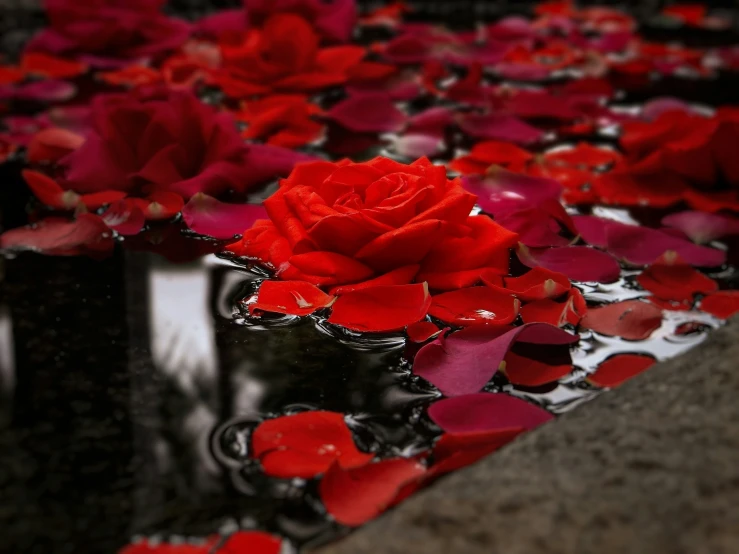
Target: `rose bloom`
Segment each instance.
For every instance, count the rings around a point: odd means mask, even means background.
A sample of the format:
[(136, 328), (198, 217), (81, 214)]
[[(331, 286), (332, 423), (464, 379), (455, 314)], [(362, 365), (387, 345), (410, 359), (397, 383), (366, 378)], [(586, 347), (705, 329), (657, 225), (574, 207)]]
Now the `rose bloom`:
[(236, 254), (258, 260), (273, 267), (281, 279), (302, 280), (330, 288), (337, 293), (361, 286), (384, 284), (403, 284), (427, 281), (432, 289), (445, 290), (468, 286), (478, 282), (482, 275), (508, 273), (509, 247), (517, 243), (517, 235), (503, 228), (486, 216), (469, 216), (477, 198), (463, 189), (458, 179), (448, 181), (444, 167), (432, 165), (425, 157), (409, 165), (378, 157), (366, 163), (338, 162), (315, 162), (299, 165), (264, 204), (270, 219), (258, 221), (240, 240), (228, 247)]
[(711, 117), (680, 110), (671, 110), (663, 113), (651, 121), (628, 122), (623, 125), (621, 144), (626, 160), (613, 171), (605, 174), (596, 185), (597, 192), (609, 202), (625, 204), (645, 203), (657, 206), (666, 206), (682, 200), (699, 209), (707, 211), (717, 211), (723, 208), (739, 209), (739, 158), (735, 149), (739, 141), (739, 108), (721, 108)]
[(299, 15), (312, 24), (313, 27), (322, 38), (329, 42), (347, 42), (350, 38), (357, 19), (357, 10), (355, 0), (244, 0), (244, 5), (246, 9), (250, 25), (255, 26), (260, 26), (273, 15), (279, 13), (293, 13)]
[(96, 96), (92, 104), (91, 127), (82, 146), (58, 162), (64, 169), (63, 186), (82, 194), (106, 190), (123, 191), (130, 195), (139, 196), (157, 192), (175, 192), (186, 199), (199, 192), (217, 195), (229, 189), (242, 190), (251, 177), (247, 159), (249, 152), (229, 115), (217, 113), (189, 92), (157, 87), (135, 89), (127, 93)]
[(272, 16), (261, 29), (254, 28), (245, 33), (230, 34), (221, 41), (223, 68), (213, 74), (212, 79), (228, 96), (241, 97), (277, 92), (310, 92), (345, 83), (349, 78), (349, 71), (364, 58), (365, 48), (350, 45), (319, 48), (319, 37), (309, 23), (298, 15), (287, 13)]
[(159, 12), (165, 1), (161, 0), (46, 0), (45, 5), (50, 25), (30, 41), (27, 47), (27, 51), (41, 51), (63, 56), (78, 57), (90, 62), (109, 65), (123, 61), (150, 58), (178, 48), (189, 38), (189, 25), (183, 21), (167, 17)]

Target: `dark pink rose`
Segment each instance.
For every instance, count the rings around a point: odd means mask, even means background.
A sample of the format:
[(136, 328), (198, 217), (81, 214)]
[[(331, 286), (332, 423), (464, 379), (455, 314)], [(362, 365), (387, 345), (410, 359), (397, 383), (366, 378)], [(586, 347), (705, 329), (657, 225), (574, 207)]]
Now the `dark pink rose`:
[(120, 190), (131, 196), (142, 196), (157, 192), (173, 192), (187, 199), (200, 191), (215, 196), (229, 189), (242, 190), (252, 181), (253, 168), (248, 165), (249, 147), (242, 141), (231, 117), (226, 114), (219, 114), (187, 91), (174, 91), (163, 88), (135, 89), (123, 94), (99, 95), (92, 103), (91, 126), (84, 144), (59, 162), (64, 169), (64, 187), (82, 194), (106, 190)]
[(244, 0), (244, 5), (246, 9), (250, 25), (259, 27), (275, 13), (296, 13), (311, 23), (318, 34), (327, 42), (347, 42), (350, 38), (357, 19), (357, 11), (355, 0)]
[(189, 36), (190, 26), (186, 22), (167, 17), (159, 12), (164, 1), (158, 0), (46, 0), (45, 5), (50, 25), (30, 41), (27, 47), (27, 51), (41, 51), (63, 56), (80, 58), (97, 65), (111, 65), (123, 61), (150, 58), (182, 46)]

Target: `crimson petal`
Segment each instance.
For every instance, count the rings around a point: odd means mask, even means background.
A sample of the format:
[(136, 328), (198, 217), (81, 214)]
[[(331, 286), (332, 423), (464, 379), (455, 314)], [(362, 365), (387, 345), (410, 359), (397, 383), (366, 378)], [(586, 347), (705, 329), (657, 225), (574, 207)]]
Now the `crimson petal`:
[(519, 301), (507, 293), (484, 286), (476, 286), (448, 292), (433, 296), (428, 314), (452, 325), (462, 326), (494, 324), (499, 325), (508, 325), (518, 316)]
[(270, 534), (258, 531), (239, 531), (229, 536), (225, 541), (215, 552), (215, 554), (280, 554), (282, 546), (281, 539)]
[(713, 293), (706, 296), (700, 303), (699, 308), (703, 311), (711, 314), (720, 319), (727, 319), (739, 312), (739, 291), (733, 290), (726, 290)]
[(364, 132), (377, 133), (399, 131), (406, 122), (406, 115), (396, 108), (389, 95), (382, 93), (365, 93), (353, 95), (334, 106), (325, 115), (345, 128), (357, 132)]
[(439, 400), (431, 405), (428, 411), (430, 418), (446, 432), (455, 433), (463, 433), (480, 432), (518, 428), (528, 430), (536, 427), (553, 419), (552, 415), (545, 410), (523, 400), (505, 394), (477, 393)]
[(656, 360), (650, 356), (637, 354), (621, 354), (610, 357), (600, 364), (595, 372), (587, 377), (588, 381), (600, 387), (615, 387), (644, 371), (656, 363)]
[(256, 220), (268, 218), (264, 206), (251, 204), (230, 204), (221, 202), (214, 198), (203, 193), (196, 193), (182, 209), (182, 216), (188, 227), (197, 233), (210, 236), (219, 239), (228, 239), (252, 227)]
[(257, 311), (303, 316), (311, 314), (317, 310), (328, 306), (334, 301), (334, 297), (328, 295), (312, 284), (302, 281), (276, 281), (268, 280), (261, 283), (256, 302), (249, 305), (249, 311), (253, 314)]
[(381, 332), (402, 330), (407, 326), (420, 320), (425, 316), (431, 303), (431, 298), (425, 283), (405, 285), (387, 285), (352, 291), (338, 297), (332, 308), (332, 312), (327, 321), (355, 331), (372, 332)]
[(617, 261), (607, 253), (585, 246), (572, 246), (555, 248), (535, 249), (530, 249), (520, 244), (516, 255), (524, 265), (531, 268), (540, 267), (562, 273), (572, 280), (584, 282), (593, 282), (608, 283), (616, 281), (620, 275), (620, 267)]
[(605, 335), (616, 336), (629, 340), (642, 340), (648, 338), (654, 330), (660, 327), (662, 320), (662, 309), (650, 303), (637, 300), (628, 300), (610, 304), (596, 308), (590, 308), (581, 321), (582, 326)]
[(662, 219), (662, 225), (680, 230), (694, 242), (700, 244), (704, 244), (723, 237), (739, 234), (739, 218), (726, 216), (698, 211), (684, 211), (677, 213), (671, 214)]
[(457, 396), (479, 392), (497, 370), (514, 343), (519, 342), (533, 344), (570, 344), (578, 341), (579, 337), (568, 333), (551, 325), (540, 323), (531, 323), (503, 332), (500, 327), (471, 327), (452, 334), (444, 340), (438, 339), (420, 349), (414, 361), (413, 372), (435, 385), (445, 396)]
[(338, 464), (333, 464), (319, 484), (320, 497), (327, 511), (341, 524), (351, 526), (358, 526), (376, 517), (392, 504), (403, 486), (420, 478), (427, 470), (415, 460), (402, 458), (393, 458), (351, 469), (344, 469)]

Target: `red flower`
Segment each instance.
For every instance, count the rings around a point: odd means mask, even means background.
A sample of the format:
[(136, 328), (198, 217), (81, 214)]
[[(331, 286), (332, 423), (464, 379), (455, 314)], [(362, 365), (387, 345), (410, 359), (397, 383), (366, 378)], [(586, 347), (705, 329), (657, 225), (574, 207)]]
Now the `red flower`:
[(246, 10), (250, 25), (260, 26), (274, 14), (287, 13), (293, 13), (299, 15), (311, 23), (313, 27), (322, 38), (329, 42), (345, 42), (349, 40), (357, 19), (357, 12), (355, 0), (244, 0), (244, 6)]
[[(468, 216), (476, 198), (463, 190), (459, 182), (447, 180), (445, 170), (423, 158), (408, 166), (379, 157), (365, 163), (352, 163), (346, 160), (338, 163), (318, 162), (299, 165), (281, 184), (279, 190), (264, 202), (270, 219), (257, 222), (254, 227), (245, 232), (243, 240), (228, 247), (237, 254), (257, 259), (274, 267), (283, 280), (303, 280), (327, 287), (360, 283), (385, 275), (391, 275), (381, 283), (401, 284), (412, 282), (418, 264), (426, 277), (448, 276), (449, 288), (474, 284), (482, 273), (493, 267), (497, 273), (507, 272), (508, 249), (515, 244), (517, 236), (505, 230), (486, 216)], [(459, 272), (464, 272), (464, 278), (453, 279)]]
[(243, 102), (241, 111), (235, 114), (236, 119), (247, 123), (248, 127), (242, 133), (242, 137), (248, 139), (258, 139), (268, 144), (290, 148), (297, 148), (320, 138), (323, 132), (323, 125), (312, 118), (321, 113), (321, 109), (316, 105), (308, 102), (306, 98), (298, 95), (275, 95), (258, 100)]
[(291, 92), (314, 91), (345, 83), (348, 79), (349, 70), (364, 57), (365, 49), (358, 46), (340, 46), (319, 48), (319, 37), (307, 21), (299, 16), (287, 13), (273, 15), (261, 29), (252, 29), (245, 33), (236, 35), (238, 40), (231, 36), (221, 42), (223, 69), (214, 73), (212, 79), (228, 96), (240, 97), (277, 92)]
[(59, 162), (66, 169), (64, 187), (82, 194), (104, 190), (119, 190), (135, 196), (147, 195), (155, 192), (173, 192), (186, 198), (200, 192), (215, 196), (229, 189), (242, 190), (249, 178), (249, 168), (247, 164), (248, 148), (242, 141), (230, 118), (216, 113), (190, 93), (171, 91), (163, 88), (135, 89), (131, 93), (99, 96), (93, 101), (91, 128), (84, 145)]
[(158, 12), (164, 2), (159, 0), (88, 0), (82, 3), (75, 0), (46, 0), (46, 9), (50, 25), (28, 44), (28, 51), (79, 57), (108, 64), (112, 61), (129, 60), (152, 57), (176, 49), (184, 43), (189, 34), (189, 24), (164, 16)]
[(626, 161), (612, 172), (604, 175), (596, 185), (597, 192), (608, 201), (624, 204), (646, 203), (658, 206), (665, 206), (684, 200), (696, 208), (708, 211), (717, 211), (723, 208), (738, 209), (739, 205), (739, 161), (734, 146), (739, 140), (739, 108), (721, 108), (712, 118), (677, 110), (666, 111), (652, 121), (637, 121), (624, 124), (621, 144), (626, 154)]

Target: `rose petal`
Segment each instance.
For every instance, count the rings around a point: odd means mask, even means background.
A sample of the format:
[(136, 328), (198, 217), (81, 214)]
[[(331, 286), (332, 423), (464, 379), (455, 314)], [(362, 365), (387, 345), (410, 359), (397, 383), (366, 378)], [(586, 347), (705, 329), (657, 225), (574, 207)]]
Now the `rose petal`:
[(671, 214), (663, 218), (661, 222), (665, 226), (681, 230), (694, 242), (700, 244), (704, 244), (723, 237), (728, 236), (739, 235), (739, 218), (726, 216), (698, 211), (684, 211), (677, 213)]
[(402, 458), (393, 458), (351, 469), (343, 469), (337, 464), (332, 465), (319, 484), (320, 497), (327, 511), (341, 524), (351, 526), (358, 526), (376, 517), (390, 506), (404, 485), (422, 476), (426, 471), (424, 467), (414, 460)]
[(329, 411), (310, 411), (267, 420), (260, 424), (254, 431), (251, 444), (253, 457), (260, 459), (265, 473), (272, 476), (284, 478), (310, 478), (327, 471), (335, 462), (338, 468), (362, 467), (373, 459), (373, 454), (360, 452), (354, 443), (351, 431), (345, 422), (343, 414)]
[(536, 344), (570, 344), (578, 341), (578, 336), (570, 334), (553, 326), (541, 323), (533, 323), (517, 327), (501, 334), (501, 328), (473, 327), (453, 333), (443, 341), (439, 339), (421, 348), (417, 354), (413, 366), (413, 372), (435, 385), (445, 396), (456, 396), (478, 392), (483, 388), (498, 369), (512, 345), (517, 342)]
[(433, 450), (434, 463), (429, 472), (435, 476), (446, 474), (471, 464), (490, 454), (511, 441), (525, 430), (522, 428), (514, 428), (510, 429), (496, 429), (489, 431), (458, 433), (445, 433), (435, 444)]
[(397, 331), (424, 318), (432, 301), (426, 283), (418, 284), (381, 286), (353, 291), (338, 297), (332, 308), (328, 322), (356, 331), (372, 332)]
[(338, 123), (343, 127), (352, 131), (376, 133), (399, 131), (406, 122), (406, 115), (397, 109), (387, 94), (379, 93), (364, 93), (350, 97), (335, 105), (326, 113), (327, 117)]
[(464, 189), (477, 196), (477, 202), (484, 211), (498, 214), (531, 207), (550, 200), (558, 201), (562, 191), (562, 186), (555, 180), (514, 173), (503, 169), (498, 169), (489, 173), (483, 178), (473, 176), (462, 178)]
[(712, 248), (696, 245), (689, 241), (661, 231), (637, 225), (631, 225), (593, 216), (576, 216), (572, 218), (578, 231), (584, 240), (592, 245), (604, 248), (616, 257), (637, 265), (646, 265), (668, 251), (673, 250), (690, 265), (705, 267), (713, 267), (722, 265), (726, 258), (725, 252)]
[(512, 142), (516, 144), (525, 145), (537, 142), (543, 137), (543, 131), (527, 124), (514, 116), (502, 114), (486, 114), (482, 115), (472, 113), (459, 115), (457, 120), (460, 130), (473, 138)]
[(436, 336), (443, 331), (430, 321), (421, 321), (412, 324), (407, 327), (406, 332), (410, 341), (417, 343), (422, 343)]
[(596, 308), (590, 308), (581, 321), (583, 327), (605, 335), (620, 337), (627, 340), (643, 340), (649, 337), (662, 323), (662, 310), (650, 303), (637, 300), (629, 300), (610, 304)]
[(282, 547), (282, 539), (261, 531), (237, 531), (228, 537), (220, 547), (216, 550), (215, 554), (280, 554)]
[(535, 267), (519, 277), (503, 277), (503, 287), (500, 287), (484, 279), (486, 285), (492, 288), (507, 292), (514, 295), (522, 301), (527, 302), (561, 296), (569, 290), (571, 285), (569, 280), (566, 275), (540, 267)]
[(739, 291), (730, 290), (712, 293), (703, 298), (699, 306), (702, 311), (709, 313), (720, 319), (727, 319), (739, 312)]
[(129, 200), (120, 200), (111, 204), (107, 210), (101, 216), (106, 225), (120, 234), (125, 236), (138, 234), (142, 229), (146, 222), (144, 214), (137, 203)]
[(504, 359), (505, 367), (504, 371), (509, 381), (515, 385), (534, 387), (554, 382), (569, 374), (572, 370), (572, 362), (570, 354), (569, 345), (538, 345), (535, 350), (528, 345), (515, 345), (509, 350)]
[(100, 217), (89, 213), (82, 213), (73, 221), (56, 218), (47, 218), (34, 225), (10, 230), (0, 235), (0, 249), (21, 250), (32, 250), (51, 255), (77, 255), (83, 253), (105, 253), (111, 250), (114, 246), (110, 231)]
[(211, 236), (217, 239), (229, 239), (249, 228), (259, 219), (263, 219), (267, 217), (266, 211), (263, 206), (251, 204), (229, 204), (221, 202), (214, 198), (203, 193), (196, 193), (185, 205), (182, 210), (183, 218), (189, 228), (199, 234)]
[(520, 244), (516, 252), (520, 261), (526, 266), (532, 268), (540, 266), (546, 269), (562, 273), (572, 280), (584, 282), (592, 282), (609, 283), (617, 280), (620, 275), (620, 267), (617, 261), (606, 253), (586, 246), (572, 246), (556, 248), (536, 249), (530, 249)]
[(718, 283), (693, 268), (672, 251), (668, 251), (660, 257), (636, 278), (637, 282), (646, 290), (663, 300), (690, 301), (696, 293), (708, 293), (718, 290)]
[(595, 373), (588, 375), (587, 380), (597, 386), (610, 388), (618, 386), (627, 380), (641, 373), (656, 363), (656, 360), (650, 356), (635, 354), (618, 354), (607, 359), (599, 365)]
[(301, 281), (279, 281), (267, 280), (262, 283), (259, 289), (256, 302), (249, 305), (249, 312), (253, 314), (258, 311), (304, 316), (312, 313), (319, 309), (330, 306), (335, 297), (328, 295), (312, 284)]
[(447, 323), (458, 326), (483, 325), (506, 325), (512, 322), (518, 315), (519, 302), (510, 295), (485, 286), (477, 286), (452, 291), (433, 296), (428, 314)]
[(550, 413), (526, 401), (504, 394), (477, 393), (439, 400), (429, 407), (428, 412), (431, 419), (446, 432), (455, 433), (463, 433), (497, 431), (517, 428), (528, 430), (554, 419)]

